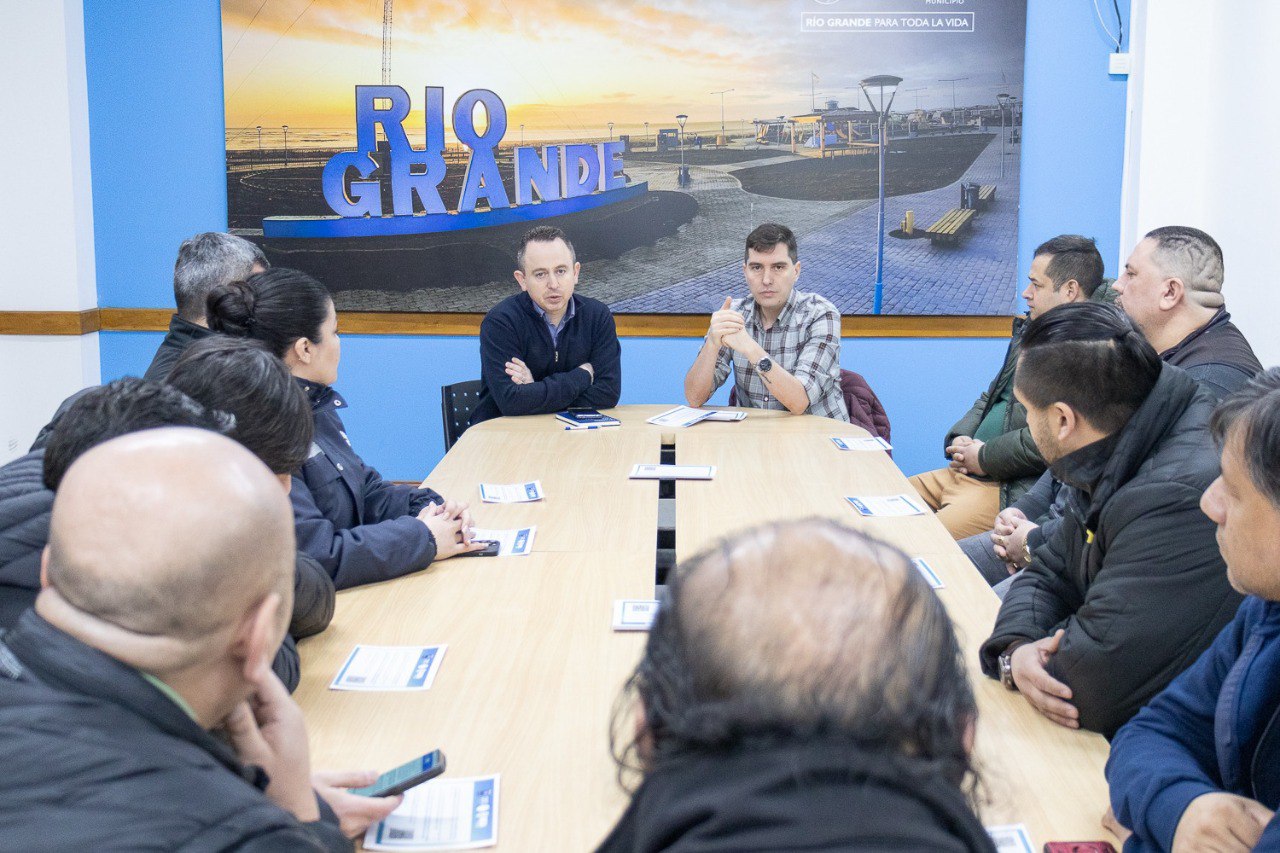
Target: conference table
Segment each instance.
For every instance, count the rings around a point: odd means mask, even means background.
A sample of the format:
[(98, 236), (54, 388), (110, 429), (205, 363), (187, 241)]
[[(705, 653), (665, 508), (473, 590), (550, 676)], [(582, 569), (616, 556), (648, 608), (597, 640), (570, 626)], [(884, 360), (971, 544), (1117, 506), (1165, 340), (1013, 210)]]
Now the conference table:
[[(335, 618), (327, 631), (300, 643), (303, 678), (296, 695), (305, 712), (311, 737), (313, 769), (389, 768), (436, 747), (446, 752), (449, 777), (500, 774), (497, 849), (509, 851), (590, 851), (602, 840), (628, 803), (611, 750), (611, 728), (625, 746), (633, 722), (619, 696), (643, 650), (646, 634), (612, 630), (612, 606), (617, 599), (654, 599), (659, 515), (659, 482), (627, 479), (634, 464), (662, 462), (663, 445), (673, 446), (676, 464), (716, 466), (713, 480), (676, 482), (674, 535), (676, 558), (684, 560), (719, 538), (755, 524), (811, 516), (831, 517), (926, 559), (944, 585), (936, 591), (955, 623), (979, 706), (975, 760), (986, 791), (979, 813), (985, 825), (1024, 823), (1034, 843), (1109, 838), (1099, 821), (1108, 804), (1104, 779), (1107, 742), (1098, 735), (1059, 728), (979, 670), (976, 651), (994, 622), (1000, 602), (933, 515), (861, 519), (843, 496), (911, 493), (910, 486), (885, 451), (840, 451), (829, 439), (866, 437), (862, 428), (824, 418), (750, 409), (742, 422), (704, 422), (679, 430), (645, 423), (668, 406), (625, 406), (606, 411), (623, 422), (620, 428), (568, 431), (550, 415), (497, 419), (469, 428), (424, 481), (449, 498), (469, 501), (478, 526), (497, 529), (537, 526), (533, 552), (523, 557), (451, 559), (398, 580), (338, 593)], [(330, 691), (330, 682), (356, 643), (395, 645), (448, 644), (431, 690), (401, 694)], [(530, 504), (481, 504), (478, 484), (541, 481), (546, 498)]]

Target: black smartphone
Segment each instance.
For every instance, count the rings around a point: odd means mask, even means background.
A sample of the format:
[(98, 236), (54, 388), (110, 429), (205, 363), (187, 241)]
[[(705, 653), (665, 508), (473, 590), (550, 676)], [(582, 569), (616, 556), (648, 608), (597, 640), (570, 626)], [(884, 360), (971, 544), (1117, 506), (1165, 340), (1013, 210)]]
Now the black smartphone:
[(500, 543), (496, 541), (476, 540), (474, 541), (484, 541), (486, 546), (483, 550), (464, 552), (456, 556), (465, 557), (494, 557), (498, 556), (500, 548)]
[(370, 797), (383, 797), (399, 795), (412, 788), (442, 774), (446, 768), (445, 755), (439, 750), (434, 750), (380, 775), (374, 784), (366, 787), (350, 789), (350, 793)]

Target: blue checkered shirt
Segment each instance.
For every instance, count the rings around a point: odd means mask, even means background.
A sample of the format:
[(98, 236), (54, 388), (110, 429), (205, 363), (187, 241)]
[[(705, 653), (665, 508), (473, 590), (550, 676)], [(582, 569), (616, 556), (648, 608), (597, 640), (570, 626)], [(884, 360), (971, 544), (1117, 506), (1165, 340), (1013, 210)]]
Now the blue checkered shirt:
[[(731, 308), (744, 316), (747, 332), (769, 355), (772, 361), (796, 377), (804, 386), (810, 401), (807, 413), (848, 422), (849, 417), (840, 386), (840, 314), (832, 303), (819, 295), (793, 290), (773, 326), (766, 330), (762, 316), (752, 296), (733, 301)], [(745, 356), (722, 346), (717, 359), (713, 386), (718, 389), (727, 379), (731, 366), (734, 374), (737, 406), (785, 411), (785, 406), (771, 394), (758, 373)]]

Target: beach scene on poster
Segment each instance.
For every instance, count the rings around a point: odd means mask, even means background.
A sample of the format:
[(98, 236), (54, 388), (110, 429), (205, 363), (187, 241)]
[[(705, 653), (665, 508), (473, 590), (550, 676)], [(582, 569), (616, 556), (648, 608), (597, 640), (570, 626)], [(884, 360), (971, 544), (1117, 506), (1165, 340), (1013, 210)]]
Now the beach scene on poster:
[(1001, 315), (1013, 314), (1018, 287), (1017, 240), (1026, 0), (638, 0), (622, 4), (576, 0), (222, 0), (228, 214), (230, 230), (262, 245), (271, 263), (307, 270), (330, 288), (340, 311), (484, 312), (517, 289), (511, 275), (520, 234), (538, 224), (565, 229), (582, 265), (577, 292), (606, 302), (615, 313), (708, 314), (742, 289), (743, 238), (766, 220), (789, 224), (799, 239), (802, 289), (822, 294), (844, 314)]

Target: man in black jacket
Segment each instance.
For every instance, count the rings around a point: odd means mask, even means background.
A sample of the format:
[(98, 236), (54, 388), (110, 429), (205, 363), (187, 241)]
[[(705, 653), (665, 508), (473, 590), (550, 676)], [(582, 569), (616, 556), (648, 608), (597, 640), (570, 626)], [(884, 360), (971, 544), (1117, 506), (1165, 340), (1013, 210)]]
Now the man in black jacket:
[[(1243, 388), (1262, 368), (1248, 341), (1231, 321), (1221, 296), (1224, 273), (1222, 249), (1207, 233), (1185, 226), (1167, 226), (1150, 231), (1134, 250), (1113, 289), (1118, 304), (1160, 354), (1162, 361), (1182, 368), (1217, 401)], [(1007, 581), (1007, 572), (1026, 567), (1061, 515), (1058, 484), (1046, 472), (1032, 490), (1000, 512), (993, 531), (961, 542), (961, 547), (991, 583)]]
[(261, 249), (256, 245), (238, 236), (219, 232), (204, 232), (185, 240), (180, 246), (174, 270), (174, 290), (177, 312), (172, 316), (169, 329), (144, 376), (148, 380), (163, 381), (185, 349), (193, 343), (211, 335), (206, 319), (206, 299), (209, 292), (216, 285), (245, 280), (252, 274), (266, 270), (270, 265)]
[(58, 490), (42, 572), (45, 584), (36, 604), (0, 640), (0, 759), (7, 767), (1, 784), (0, 837), (49, 849), (319, 850), (351, 850), (344, 832), (357, 833), (393, 809), (399, 799), (366, 800), (336, 788), (363, 774), (312, 777), (303, 714), (271, 671), (270, 660), (286, 631), (295, 554), (289, 502), (265, 466), (237, 443), (207, 430), (163, 428), (121, 437), (89, 450), (70, 468)]
[[(1027, 427), (1025, 410), (1013, 395), (1013, 381), (1024, 321), (1016, 317), (1009, 346), (1000, 372), (971, 408), (949, 431), (943, 444), (949, 467), (912, 476), (911, 483), (956, 540), (989, 531), (997, 514), (1020, 497), (1046, 468)], [(1056, 306), (1092, 299), (1102, 282), (1103, 264), (1093, 239), (1075, 235), (1061, 235), (1037, 246), (1029, 274), (1029, 283), (1023, 295), (1028, 305), (1028, 319), (1035, 319)]]
[(645, 653), (627, 688), (635, 702), (636, 734), (630, 750), (644, 776), (624, 816), (599, 849), (601, 853), (636, 853), (756, 850), (854, 851), (863, 850), (994, 851), (993, 844), (974, 814), (968, 795), (975, 702), (952, 625), (941, 603), (902, 552), (829, 520), (809, 519), (756, 528), (719, 543), (678, 567), (649, 636)]
[(609, 408), (618, 404), (621, 387), (620, 347), (612, 314), (602, 302), (575, 294), (580, 267), (571, 244), (561, 229), (541, 225), (523, 235), (514, 276), (522, 291), (500, 302), (486, 316), (480, 328), (482, 391), (470, 424), (502, 416), (556, 413), (570, 407)]
[(981, 647), (983, 672), (1023, 694), (1046, 717), (1067, 727), (1084, 727), (1110, 736), (1207, 647), (1231, 617), (1242, 599), (1231, 588), (1216, 542), (1214, 526), (1200, 510), (1200, 496), (1220, 471), (1208, 426), (1214, 402), (1183, 370), (1162, 363), (1154, 349), (1116, 308), (1087, 302), (1060, 307), (1027, 325), (1014, 384), (1039, 450), (1068, 490), (1062, 523), (1008, 590), (990, 638)]

